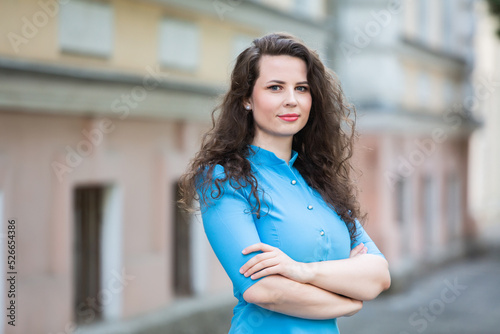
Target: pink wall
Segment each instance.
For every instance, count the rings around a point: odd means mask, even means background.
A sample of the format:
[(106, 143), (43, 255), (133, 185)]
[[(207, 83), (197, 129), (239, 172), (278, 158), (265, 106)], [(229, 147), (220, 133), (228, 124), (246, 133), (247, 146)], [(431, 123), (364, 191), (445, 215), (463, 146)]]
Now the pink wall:
[(72, 301), (73, 285), (73, 235), (72, 192), (75, 186), (94, 183), (111, 185), (121, 193), (123, 202), (120, 206), (123, 226), (122, 230), (121, 266), (127, 275), (135, 276), (123, 286), (123, 317), (131, 316), (164, 306), (172, 300), (170, 267), (172, 263), (171, 234), (173, 210), (173, 185), (198, 147), (199, 135), (204, 128), (200, 125), (153, 120), (110, 120), (106, 133), (101, 131), (102, 137), (95, 135), (90, 154), (77, 163), (78, 159), (73, 159), (73, 167), (58, 177), (51, 166), (54, 160), (66, 165), (67, 147), (86, 149), (82, 143), (86, 139), (81, 130), (93, 130), (100, 123), (88, 119), (16, 113), (1, 113), (0, 118), (0, 188), (5, 194), (5, 216), (17, 219), (18, 229), (18, 287), (19, 292), (17, 303), (22, 310), (22, 317), (31, 321), (19, 321), (15, 333), (33, 333), (43, 331), (61, 331), (71, 323), (73, 306)]
[[(369, 215), (365, 228), (387, 257), (395, 273), (405, 270), (405, 266), (414, 265), (423, 262), (432, 262), (456, 255), (452, 253), (460, 250), (463, 246), (463, 239), (475, 234), (475, 224), (470, 218), (467, 208), (467, 159), (468, 145), (465, 139), (450, 137), (445, 141), (437, 142), (425, 137), (409, 135), (362, 134), (356, 147), (354, 160), (362, 173), (359, 185), (361, 190), (360, 199), (362, 207)], [(397, 193), (393, 183), (397, 174), (409, 184), (408, 197), (410, 212), (407, 218), (408, 230), (405, 235), (404, 227), (397, 222)], [(448, 223), (449, 215), (449, 200), (448, 177), (455, 174), (459, 182), (458, 228), (458, 235), (453, 236)], [(434, 199), (426, 202), (424, 183), (425, 177), (433, 178)], [(434, 203), (432, 209), (435, 219), (431, 226), (426, 225), (424, 212), (430, 203)], [(408, 253), (404, 254), (404, 243), (408, 243)]]

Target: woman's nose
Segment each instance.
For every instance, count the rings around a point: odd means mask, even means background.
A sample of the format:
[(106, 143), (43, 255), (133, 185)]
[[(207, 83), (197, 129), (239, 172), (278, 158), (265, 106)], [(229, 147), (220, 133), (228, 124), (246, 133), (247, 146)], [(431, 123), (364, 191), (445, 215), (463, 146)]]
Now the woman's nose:
[(287, 93), (286, 97), (284, 103), (285, 101), (285, 106), (290, 107), (294, 107), (297, 105), (297, 101), (295, 95), (295, 90), (292, 91)]

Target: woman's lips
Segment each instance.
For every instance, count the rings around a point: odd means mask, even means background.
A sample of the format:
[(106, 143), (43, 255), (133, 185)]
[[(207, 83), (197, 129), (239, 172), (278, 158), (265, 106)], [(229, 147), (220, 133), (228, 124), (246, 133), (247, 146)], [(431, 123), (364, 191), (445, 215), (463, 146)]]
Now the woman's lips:
[(283, 120), (288, 122), (292, 122), (296, 121), (299, 117), (299, 115), (297, 114), (286, 114), (282, 115), (279, 115), (278, 117)]

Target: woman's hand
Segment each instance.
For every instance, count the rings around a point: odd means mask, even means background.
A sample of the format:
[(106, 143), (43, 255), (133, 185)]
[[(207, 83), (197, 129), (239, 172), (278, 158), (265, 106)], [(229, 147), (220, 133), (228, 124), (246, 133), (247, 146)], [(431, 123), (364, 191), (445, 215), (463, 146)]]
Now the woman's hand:
[(262, 243), (258, 243), (245, 248), (242, 252), (243, 254), (247, 254), (258, 251), (262, 251), (262, 253), (255, 256), (246, 263), (240, 268), (240, 273), (246, 277), (250, 276), (252, 279), (256, 279), (274, 274), (278, 274), (300, 283), (307, 283), (311, 277), (312, 274), (305, 263), (299, 262), (293, 260), (278, 248)]
[(365, 247), (363, 243), (358, 244), (356, 247), (351, 250), (349, 258), (352, 258), (359, 255), (366, 254), (367, 254), (368, 250), (367, 247)]
[[(308, 283), (313, 274), (306, 263), (294, 261), (278, 248), (262, 243), (258, 243), (245, 248), (242, 252), (243, 254), (247, 254), (258, 251), (262, 251), (263, 253), (257, 255), (251, 259), (240, 268), (240, 273), (245, 275), (245, 277), (251, 276), (252, 279), (256, 279), (274, 274), (279, 274), (300, 283)], [(367, 247), (365, 247), (363, 243), (361, 243), (351, 250), (349, 258), (352, 258), (367, 253)]]

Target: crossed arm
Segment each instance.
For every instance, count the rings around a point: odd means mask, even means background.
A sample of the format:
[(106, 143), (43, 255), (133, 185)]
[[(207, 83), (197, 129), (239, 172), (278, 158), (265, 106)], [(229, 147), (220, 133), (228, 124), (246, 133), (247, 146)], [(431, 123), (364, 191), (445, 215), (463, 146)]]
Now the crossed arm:
[(361, 243), (351, 251), (351, 255), (348, 259), (308, 263), (297, 262), (293, 260), (277, 248), (263, 243), (258, 243), (245, 248), (242, 253), (247, 254), (258, 251), (263, 251), (249, 260), (240, 268), (240, 273), (246, 277), (250, 276), (253, 279), (263, 278), (245, 291), (243, 297), (246, 301), (277, 312), (309, 319), (329, 319), (344, 316), (350, 316), (361, 309), (363, 301), (372, 299), (390, 286), (390, 278), (387, 261), (380, 256), (368, 254), (365, 246)]
[[(367, 254), (367, 248), (361, 244), (351, 250), (350, 259), (309, 263), (303, 263), (294, 261), (277, 248), (261, 243), (252, 216), (243, 213), (252, 211), (246, 198), (241, 189), (233, 189), (228, 183), (223, 196), (202, 211), (203, 223), (206, 234), (214, 251), (234, 284), (240, 291), (244, 291), (243, 297), (246, 301), (270, 310), (293, 316), (310, 319), (330, 319), (354, 314), (361, 309), (363, 300), (370, 300), (389, 287), (390, 279), (387, 263), (383, 257)], [(221, 165), (214, 169), (214, 177), (220, 177), (225, 174)], [(255, 256), (251, 253), (262, 251), (262, 253)], [(251, 280), (259, 279), (256, 283)]]

